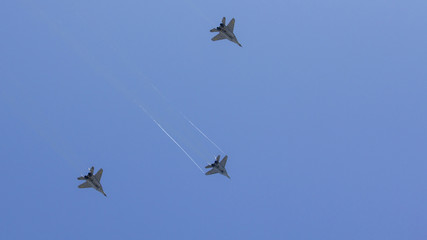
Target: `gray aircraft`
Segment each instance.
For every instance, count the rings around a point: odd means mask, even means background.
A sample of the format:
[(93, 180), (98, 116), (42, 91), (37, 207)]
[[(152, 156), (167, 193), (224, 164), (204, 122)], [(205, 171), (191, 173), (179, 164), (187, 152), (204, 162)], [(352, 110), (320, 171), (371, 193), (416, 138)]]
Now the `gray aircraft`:
[(211, 175), (216, 173), (220, 173), (225, 176), (229, 178), (230, 178), (225, 168), (225, 166), (227, 162), (228, 156), (226, 155), (220, 162), (220, 155), (218, 155), (214, 163), (207, 166), (204, 168), (212, 168), (212, 169), (204, 174), (209, 175)]
[(87, 181), (83, 183), (78, 186), (80, 188), (91, 188), (91, 187), (100, 192), (105, 196), (107, 196), (104, 192), (102, 187), (101, 183), (100, 183), (103, 171), (102, 167), (95, 175), (93, 175), (94, 171), (94, 167), (93, 166), (90, 168), (90, 172), (85, 176), (83, 176), (76, 178), (79, 180), (85, 180)]
[(221, 40), (223, 39), (227, 39), (237, 44), (241, 47), (243, 46), (238, 42), (238, 41), (236, 37), (233, 32), (234, 31), (234, 27), (235, 19), (233, 18), (226, 27), (226, 24), (225, 26), (226, 20), (226, 19), (224, 16), (221, 23), (219, 27), (211, 29), (210, 32), (219, 32), (216, 36), (211, 39), (213, 41)]

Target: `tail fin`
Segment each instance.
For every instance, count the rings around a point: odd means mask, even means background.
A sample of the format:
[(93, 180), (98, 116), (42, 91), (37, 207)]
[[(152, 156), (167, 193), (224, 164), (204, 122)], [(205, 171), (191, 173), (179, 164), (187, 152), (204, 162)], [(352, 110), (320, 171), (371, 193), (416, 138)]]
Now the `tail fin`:
[(79, 180), (85, 180), (85, 178), (81, 176), (81, 177), (76, 178)]
[(224, 16), (222, 19), (222, 22), (225, 26), (226, 22), (226, 18)]
[(215, 28), (214, 28), (209, 31), (211, 32), (218, 32), (220, 31)]
[(212, 166), (210, 165), (208, 165), (204, 168), (212, 168)]
[(216, 158), (216, 161), (219, 161), (220, 160), (220, 156), (219, 154)]

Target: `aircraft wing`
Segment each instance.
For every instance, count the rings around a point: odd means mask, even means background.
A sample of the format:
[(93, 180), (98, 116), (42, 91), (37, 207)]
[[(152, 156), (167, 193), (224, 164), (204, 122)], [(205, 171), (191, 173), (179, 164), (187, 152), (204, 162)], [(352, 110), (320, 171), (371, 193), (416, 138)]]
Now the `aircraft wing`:
[(227, 27), (232, 33), (234, 30), (235, 19), (233, 18), (229, 23), (227, 26)]
[(220, 163), (222, 167), (226, 167), (225, 166), (227, 162), (228, 156), (226, 155), (221, 161)]
[(223, 39), (226, 39), (226, 36), (222, 33), (220, 33), (218, 34), (210, 40), (214, 41), (221, 40)]
[(211, 175), (219, 172), (220, 171), (216, 168), (213, 168), (213, 169), (205, 173), (205, 175)]
[(99, 180), (97, 181), (100, 182), (102, 175), (103, 171), (102, 167), (95, 175), (95, 177), (94, 175), (95, 179)]
[(90, 182), (86, 182), (81, 184), (77, 187), (80, 188), (88, 188), (93, 187), (88, 183)]

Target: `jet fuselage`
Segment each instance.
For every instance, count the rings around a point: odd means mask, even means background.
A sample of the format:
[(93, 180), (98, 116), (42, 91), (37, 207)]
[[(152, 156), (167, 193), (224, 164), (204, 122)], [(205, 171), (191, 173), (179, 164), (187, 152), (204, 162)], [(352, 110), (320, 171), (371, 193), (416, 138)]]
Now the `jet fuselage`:
[(236, 38), (233, 32), (229, 31), (227, 27), (221, 27), (220, 29), (220, 33), (221, 32), (225, 35), (227, 39), (233, 42), (237, 41), (235, 40)]
[(99, 182), (92, 176), (93, 177), (89, 177), (87, 180), (88, 183), (89, 181), (89, 185), (90, 183), (92, 187), (99, 191), (101, 188), (101, 186)]
[(214, 168), (218, 170), (220, 174), (221, 174), (229, 178), (230, 178), (228, 174), (225, 169), (226, 168), (220, 165), (222, 164), (214, 164), (214, 166), (211, 166)]

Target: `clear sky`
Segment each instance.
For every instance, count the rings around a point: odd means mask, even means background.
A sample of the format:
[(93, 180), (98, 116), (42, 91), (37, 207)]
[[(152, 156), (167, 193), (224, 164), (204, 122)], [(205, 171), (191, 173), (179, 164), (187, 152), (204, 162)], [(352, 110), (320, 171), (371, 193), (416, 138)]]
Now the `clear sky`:
[[(0, 176), (2, 186), (0, 205), (0, 239), (295, 239), (378, 240), (427, 239), (427, 2), (423, 0), (302, 1), (298, 0), (236, 1), (225, 0), (141, 1), (95, 1), (91, 0), (57, 1), (4, 0), (0, 2)], [(144, 106), (187, 151), (201, 168), (220, 152), (184, 120), (181, 111), (229, 155), (227, 168), (232, 180), (220, 175), (205, 176), (141, 109), (140, 104)], [(78, 189), (77, 177), (92, 166), (105, 169), (102, 182), (107, 198), (92, 189)], [(212, 42), (210, 29), (218, 26), (223, 16), (236, 19), (235, 33), (243, 48), (226, 40)], [(160, 96), (150, 84), (159, 88)]]

